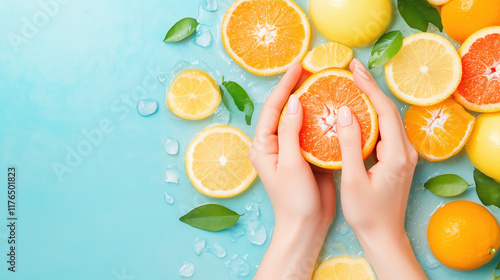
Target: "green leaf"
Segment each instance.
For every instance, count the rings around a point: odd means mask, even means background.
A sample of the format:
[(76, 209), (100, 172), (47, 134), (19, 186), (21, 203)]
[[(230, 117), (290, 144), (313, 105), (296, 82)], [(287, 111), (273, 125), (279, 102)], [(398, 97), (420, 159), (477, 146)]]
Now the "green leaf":
[(421, 31), (426, 32), (428, 28), (428, 24), (431, 23), (437, 27), (438, 27), (441, 32), (443, 31), (443, 27), (440, 15), (436, 8), (435, 8), (426, 0), (398, 0), (398, 9), (401, 15), (408, 25), (413, 28)]
[(229, 102), (229, 99), (225, 93), (224, 89), (223, 87), (219, 85), (219, 90), (220, 88), (222, 102), (228, 111), (231, 111), (231, 106)]
[(235, 104), (239, 110), (245, 114), (245, 118), (247, 125), (251, 125), (251, 121), (254, 110), (254, 105), (252, 101), (247, 93), (240, 85), (235, 82), (229, 81), (224, 81), (223, 77), (222, 82), (223, 85), (233, 98)]
[(500, 263), (496, 266), (495, 270), (500, 270)]
[(192, 226), (193, 227), (209, 231), (218, 231), (223, 230), (229, 228), (235, 224), (238, 220), (241, 215), (223, 206), (216, 204), (206, 204), (197, 207), (193, 209), (189, 212), (183, 216), (179, 218), (180, 221)]
[(199, 24), (196, 19), (187, 17), (180, 20), (172, 26), (168, 32), (167, 33), (163, 41), (166, 42), (177, 42), (182, 40), (188, 37), (193, 34), (196, 30), (196, 28)]
[(369, 61), (369, 67), (370, 69), (381, 66), (390, 61), (400, 50), (403, 44), (403, 34), (399, 31), (392, 31), (385, 34), (380, 38), (378, 39), (373, 48), (371, 54)]
[(474, 171), (474, 178), (476, 186), (476, 191), (478, 196), (481, 201), (485, 206), (494, 205), (497, 207), (500, 207), (500, 183), (489, 177), (476, 168)]
[(440, 175), (430, 179), (424, 185), (424, 187), (433, 193), (440, 196), (445, 197), (453, 197), (458, 195), (462, 193), (466, 190), (469, 185), (466, 181), (459, 176), (454, 174), (447, 174), (443, 175)]

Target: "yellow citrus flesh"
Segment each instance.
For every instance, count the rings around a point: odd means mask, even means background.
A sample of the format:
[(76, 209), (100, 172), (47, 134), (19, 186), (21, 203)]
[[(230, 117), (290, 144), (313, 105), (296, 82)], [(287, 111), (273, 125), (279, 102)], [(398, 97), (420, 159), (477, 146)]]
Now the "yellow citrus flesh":
[(450, 98), (435, 105), (425, 107), (417, 106), (412, 106), (406, 111), (404, 120), (407, 134), (411, 143), (422, 157), (430, 161), (438, 161), (447, 159), (458, 153), (465, 145), (470, 136), (474, 126), (475, 118), (471, 115), (460, 105)]
[(316, 73), (327, 68), (345, 68), (351, 61), (353, 57), (353, 51), (348, 47), (338, 43), (334, 42), (329, 42), (318, 46), (314, 48), (308, 53), (307, 53), (302, 62), (303, 68), (312, 73)]
[(500, 246), (500, 228), (498, 223), (494, 216), (483, 206), (470, 201), (455, 201), (445, 205), (434, 213), (430, 220), (428, 228), (428, 238), (430, 249), (438, 260), (442, 263), (453, 268), (463, 270), (469, 270), (477, 268), (489, 262), (494, 256)]
[(212, 78), (207, 73), (196, 70), (188, 70), (182, 72), (176, 76), (167, 92), (166, 102), (171, 111), (180, 118), (192, 120), (197, 120), (205, 118), (211, 115), (219, 105), (221, 101), (220, 89)]
[(370, 265), (367, 260), (363, 257), (357, 258), (346, 256), (336, 257), (329, 259), (325, 261), (318, 267), (313, 276), (313, 280), (342, 280), (346, 279), (357, 280), (375, 280), (376, 278), (374, 273)]
[(248, 155), (251, 144), (251, 139), (241, 131), (233, 127), (227, 126), (215, 126), (206, 129), (201, 132), (193, 139), (188, 148), (186, 154), (186, 171), (194, 187), (203, 194), (214, 197), (229, 197), (237, 195), (247, 189), (257, 176), (256, 172), (248, 159)]
[(451, 96), (458, 86), (461, 80), (462, 71), (461, 60), (456, 50), (450, 42), (443, 37), (432, 33), (417, 33), (404, 39), (401, 51), (389, 62), (385, 65), (385, 70), (387, 82), (393, 93), (400, 99), (408, 103), (421, 106), (427, 106), (436, 104), (446, 99)]
[(428, 0), (428, 1), (431, 5), (438, 6), (443, 5), (449, 2), (451, 0)]
[(390, 0), (372, 0), (368, 1), (364, 0), (309, 0), (309, 10), (313, 21), (320, 32), (329, 40), (341, 43), (350, 47), (360, 47), (369, 45), (375, 42), (378, 38), (382, 36), (389, 25), (392, 17), (392, 5)]
[(223, 19), (221, 33), (224, 47), (231, 58), (246, 70), (257, 75), (266, 76), (285, 72), (291, 64), (302, 59), (308, 50), (311, 38), (311, 27), (306, 15), (294, 1), (288, 0), (237, 0), (230, 6)]
[(466, 150), (472, 163), (482, 172), (486, 175), (500, 182), (500, 111), (499, 113), (483, 114), (478, 117), (470, 138), (466, 145)]

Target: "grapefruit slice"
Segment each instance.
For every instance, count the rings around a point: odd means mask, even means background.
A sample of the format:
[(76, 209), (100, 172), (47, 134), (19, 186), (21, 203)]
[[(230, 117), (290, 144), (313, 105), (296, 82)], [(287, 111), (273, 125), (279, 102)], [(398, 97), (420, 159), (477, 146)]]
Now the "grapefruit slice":
[(398, 54), (389, 62), (385, 66), (385, 70), (387, 82), (393, 93), (400, 99), (410, 104), (422, 106), (427, 106), (436, 104), (450, 97), (459, 85), (462, 73), (462, 68), (460, 58), (454, 46), (447, 40), (443, 37), (432, 33), (417, 33), (404, 39), (402, 48)]
[(347, 105), (360, 123), (362, 138), (362, 149), (363, 159), (367, 158), (374, 148), (378, 137), (378, 118), (375, 109), (366, 95), (358, 89), (354, 83), (352, 73), (346, 70), (330, 68), (311, 75), (294, 94), (298, 95), (304, 110), (303, 124), (299, 136), (301, 151), (307, 161), (317, 166), (328, 169), (340, 169), (342, 165), (340, 146), (337, 136), (336, 121), (340, 107)]
[(474, 126), (475, 118), (464, 109), (461, 105), (457, 103), (451, 98), (450, 98), (438, 104), (426, 107), (412, 106), (406, 111), (404, 120), (408, 138), (419, 154), (422, 157), (430, 161), (439, 161), (447, 159), (458, 153), (465, 145), (470, 136)]
[(490, 27), (480, 30), (467, 39), (459, 50), (462, 62), (462, 80), (453, 97), (466, 108), (472, 111), (481, 112), (495, 112), (500, 111), (500, 25), (494, 27)]
[(222, 41), (227, 52), (232, 59), (249, 72), (263, 76), (278, 74), (286, 71), (291, 64), (302, 59), (308, 50), (311, 38), (311, 26), (303, 10), (293, 0), (237, 0), (229, 7), (222, 21)]

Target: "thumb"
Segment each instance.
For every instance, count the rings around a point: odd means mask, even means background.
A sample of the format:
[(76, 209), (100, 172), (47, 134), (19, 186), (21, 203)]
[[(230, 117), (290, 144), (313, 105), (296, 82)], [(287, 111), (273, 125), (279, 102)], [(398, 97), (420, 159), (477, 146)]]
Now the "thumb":
[(337, 122), (337, 129), (338, 137), (341, 149), (342, 161), (342, 177), (351, 178), (358, 178), (362, 174), (366, 174), (366, 170), (364, 165), (362, 153), (361, 135), (361, 131), (359, 123), (356, 117), (351, 112), (348, 106), (342, 106), (339, 110)]
[(303, 108), (297, 95), (291, 94), (288, 101), (285, 113), (280, 122), (278, 129), (279, 155), (279, 162), (295, 162), (298, 160), (304, 160), (300, 151), (299, 137), (299, 133), (302, 126), (303, 116)]

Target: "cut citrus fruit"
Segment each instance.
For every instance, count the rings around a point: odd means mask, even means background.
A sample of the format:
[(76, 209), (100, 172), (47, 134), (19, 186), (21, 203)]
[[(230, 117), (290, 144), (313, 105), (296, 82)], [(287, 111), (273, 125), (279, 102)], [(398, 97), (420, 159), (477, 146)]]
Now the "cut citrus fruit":
[(454, 94), (454, 98), (465, 107), (470, 110), (478, 112), (493, 112), (500, 111), (500, 26), (484, 28), (474, 34), (464, 42), (459, 51), (462, 60), (463, 74), (461, 83)]
[(451, 0), (428, 0), (428, 1), (431, 5), (438, 6), (443, 5), (449, 2)]
[(308, 53), (307, 53), (302, 62), (303, 68), (312, 73), (316, 73), (327, 68), (344, 68), (350, 63), (353, 58), (353, 51), (348, 47), (338, 43), (334, 42), (329, 42), (318, 46), (314, 48)]
[(232, 59), (249, 72), (259, 75), (266, 76), (285, 72), (291, 64), (302, 59), (308, 50), (311, 37), (311, 28), (306, 15), (300, 7), (292, 0), (236, 0), (229, 8), (224, 17), (222, 24), (222, 41), (227, 52)]
[(256, 172), (249, 160), (248, 155), (251, 144), (251, 139), (243, 132), (233, 127), (227, 126), (215, 126), (206, 129), (199, 133), (191, 142), (186, 152), (186, 171), (194, 187), (202, 193), (209, 196), (216, 197), (230, 197), (238, 194), (246, 190), (257, 176)]
[(404, 119), (406, 130), (410, 141), (418, 152), (420, 156), (430, 161), (439, 161), (447, 159), (458, 153), (463, 148), (471, 134), (472, 130), (474, 126), (475, 118), (471, 115), (460, 105), (450, 98), (442, 102), (428, 107), (412, 106), (406, 111)]
[(300, 145), (302, 154), (307, 161), (322, 168), (333, 169), (340, 169), (342, 165), (340, 147), (337, 135), (336, 121), (340, 107), (348, 106), (359, 122), (361, 129), (363, 159), (367, 158), (375, 146), (378, 136), (378, 120), (376, 112), (368, 97), (355, 86), (352, 73), (346, 70), (330, 68), (319, 72), (310, 76), (294, 94), (298, 95), (304, 110), (303, 124), (299, 135)]
[(437, 104), (452, 95), (460, 83), (462, 72), (461, 62), (457, 52), (453, 45), (443, 37), (432, 33), (417, 33), (404, 39), (402, 48), (398, 54), (389, 62), (385, 65), (385, 70), (387, 82), (393, 93), (402, 100), (408, 103), (416, 105), (425, 106)]
[(182, 72), (176, 76), (167, 92), (166, 102), (171, 111), (176, 115), (181, 118), (192, 120), (197, 120), (205, 118), (211, 115), (219, 105), (221, 101), (221, 96), (219, 87), (211, 77), (207, 73), (196, 70), (188, 70)]
[(358, 258), (354, 258), (349, 256), (343, 256), (331, 258), (323, 262), (316, 270), (313, 277), (313, 280), (332, 280), (336, 279), (341, 280), (345, 279), (358, 280), (375, 280), (376, 278), (374, 273), (370, 265), (367, 260), (363, 257)]
[(487, 263), (494, 257), (500, 246), (500, 227), (494, 216), (483, 206), (470, 201), (455, 201), (445, 205), (437, 210), (431, 218), (428, 227), (428, 238), (430, 249), (438, 260), (444, 264), (450, 267), (462, 270), (469, 270), (477, 268)]

